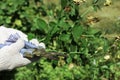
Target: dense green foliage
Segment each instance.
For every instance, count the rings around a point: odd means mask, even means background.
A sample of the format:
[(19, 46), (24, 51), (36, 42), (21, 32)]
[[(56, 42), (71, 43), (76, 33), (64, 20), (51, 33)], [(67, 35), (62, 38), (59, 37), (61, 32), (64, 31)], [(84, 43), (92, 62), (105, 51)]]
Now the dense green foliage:
[[(79, 4), (74, 2), (71, 0), (61, 0), (61, 4), (57, 5), (53, 3), (51, 3), (51, 0), (48, 0), (48, 4), (46, 4), (41, 0), (1, 0), (0, 3), (0, 25), (5, 25), (5, 26), (21, 30), (22, 31), (28, 35), (29, 39), (36, 38), (45, 43), (47, 48), (47, 51), (53, 51), (68, 55), (67, 59), (62, 57), (57, 61), (53, 60), (48, 60), (44, 58), (43, 58), (38, 61), (26, 66), (26, 67), (17, 68), (17, 69), (10, 72), (1, 72), (0, 75), (1, 79), (8, 80), (8, 79), (17, 80), (119, 80), (120, 76), (120, 61), (119, 63), (120, 57), (120, 39), (119, 37), (112, 39), (108, 39), (104, 37), (103, 36), (102, 32), (96, 29), (92, 29), (89, 25), (85, 25), (84, 22), (83, 18), (85, 14), (80, 14), (79, 10), (81, 6), (82, 3)], [(91, 4), (95, 10), (99, 9), (100, 8), (99, 3), (100, 0), (94, 0)]]

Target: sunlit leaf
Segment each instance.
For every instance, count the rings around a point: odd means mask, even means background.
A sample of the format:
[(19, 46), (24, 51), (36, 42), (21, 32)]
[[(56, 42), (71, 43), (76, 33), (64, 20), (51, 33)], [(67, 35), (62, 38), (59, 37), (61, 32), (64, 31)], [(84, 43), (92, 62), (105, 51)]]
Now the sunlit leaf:
[(44, 33), (48, 33), (48, 24), (43, 20), (39, 18), (40, 19), (36, 19), (35, 21), (35, 25), (37, 29)]

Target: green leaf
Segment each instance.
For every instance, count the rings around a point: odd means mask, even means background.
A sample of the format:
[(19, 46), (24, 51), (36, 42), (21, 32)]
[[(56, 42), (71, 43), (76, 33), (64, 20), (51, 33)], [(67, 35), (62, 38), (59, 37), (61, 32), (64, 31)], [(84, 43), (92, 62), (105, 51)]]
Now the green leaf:
[(59, 29), (60, 30), (55, 22), (50, 22), (49, 25), (49, 29), (50, 27), (48, 34), (44, 37), (46, 37), (45, 41), (47, 44), (50, 39), (51, 41), (52, 36), (57, 35), (55, 34), (59, 33)]
[(30, 40), (36, 37), (35, 36), (33, 33), (29, 33), (27, 34), (28, 36), (29, 41)]
[(83, 30), (82, 26), (79, 26), (75, 25), (72, 30), (72, 34), (75, 41), (78, 42), (78, 39), (79, 41), (81, 34), (82, 36)]
[(8, 17), (6, 20), (6, 23), (10, 23), (11, 21), (10, 17), (9, 19)]
[(94, 35), (98, 33), (99, 32), (101, 31), (97, 29), (95, 29), (89, 28), (89, 31), (86, 32), (90, 35)]
[(50, 22), (49, 24), (50, 28), (51, 28), (49, 33), (51, 34), (49, 35), (52, 35), (56, 33), (56, 31), (57, 33), (59, 29), (56, 23), (54, 22)]
[(61, 0), (61, 6), (63, 10), (67, 5), (67, 0)]
[(48, 24), (43, 20), (39, 18), (37, 19), (35, 19), (35, 27), (39, 30), (44, 33), (48, 33)]
[(105, 52), (108, 51), (109, 47), (108, 41), (105, 39), (101, 40), (104, 41), (103, 48), (103, 49)]
[(99, 5), (94, 5), (93, 7), (95, 11), (97, 11), (101, 9)]
[(22, 21), (20, 19), (16, 19), (15, 22), (16, 25), (18, 26), (22, 26)]
[(59, 38), (61, 41), (70, 42), (70, 35), (68, 34), (61, 34), (59, 37)]
[(71, 9), (70, 15), (73, 16), (77, 15), (76, 14), (75, 10), (76, 9), (72, 8)]
[(93, 0), (93, 3), (95, 4), (100, 0)]
[(64, 30), (68, 30), (70, 26), (69, 23), (65, 22), (65, 20), (63, 19), (59, 22), (58, 27), (59, 25), (61, 29)]

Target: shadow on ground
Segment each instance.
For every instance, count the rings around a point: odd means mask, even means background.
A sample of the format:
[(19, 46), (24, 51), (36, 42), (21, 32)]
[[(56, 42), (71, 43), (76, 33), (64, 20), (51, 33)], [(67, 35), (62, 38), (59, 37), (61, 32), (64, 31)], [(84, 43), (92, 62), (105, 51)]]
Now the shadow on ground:
[(14, 70), (11, 70), (13, 71), (1, 71), (0, 74), (0, 80), (16, 80), (14, 78), (14, 74), (18, 71)]

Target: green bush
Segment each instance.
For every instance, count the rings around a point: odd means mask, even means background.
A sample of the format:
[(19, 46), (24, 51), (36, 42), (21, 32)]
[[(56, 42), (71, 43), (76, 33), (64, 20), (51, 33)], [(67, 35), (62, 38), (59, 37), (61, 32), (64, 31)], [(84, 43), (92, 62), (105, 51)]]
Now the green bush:
[[(9, 27), (21, 30), (22, 31), (28, 35), (29, 39), (36, 38), (45, 43), (47, 47), (47, 51), (52, 51), (59, 52), (62, 54), (68, 55), (67, 59), (61, 57), (58, 61), (45, 59), (46, 58), (42, 58), (38, 61), (24, 67), (18, 68), (10, 73), (14, 75), (10, 75), (9, 76), (10, 72), (1, 72), (0, 75), (4, 80), (9, 80), (7, 79), (14, 80), (119, 80), (120, 76), (120, 61), (119, 63), (120, 57), (120, 38), (110, 39), (110, 40), (104, 37), (103, 36), (102, 32), (96, 29), (93, 29), (87, 25), (84, 25), (83, 16), (81, 17), (80, 11), (79, 10), (82, 4), (86, 4), (85, 3), (81, 3), (79, 4), (70, 0), (62, 0), (60, 1), (60, 5), (58, 5), (51, 3), (51, 0), (48, 1), (48, 4), (46, 4), (41, 0), (1, 0), (0, 3), (1, 8), (0, 13), (0, 24)], [(99, 0), (94, 0), (93, 4), (91, 4), (95, 10), (99, 8)]]

